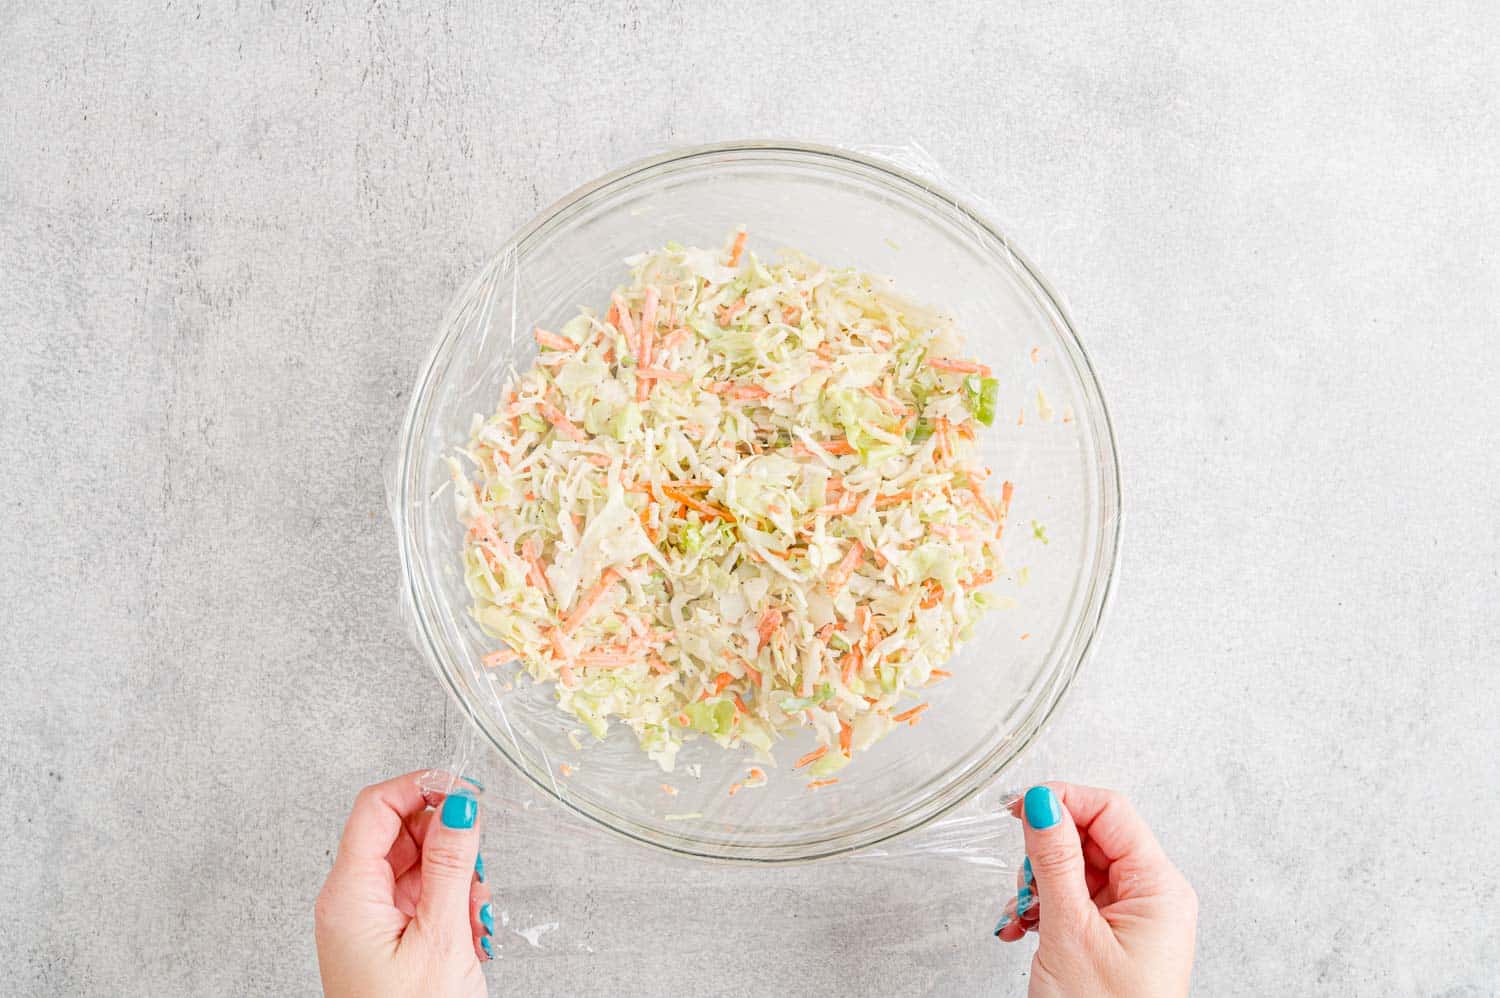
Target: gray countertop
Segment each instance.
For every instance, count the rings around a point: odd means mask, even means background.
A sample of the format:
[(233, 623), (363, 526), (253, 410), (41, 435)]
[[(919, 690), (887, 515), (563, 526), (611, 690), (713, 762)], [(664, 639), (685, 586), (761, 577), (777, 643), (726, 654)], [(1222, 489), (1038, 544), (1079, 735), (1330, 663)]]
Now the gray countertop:
[[(1496, 994), (1500, 981), (1494, 829), (1500, 825), (1500, 392), (1500, 17), (1492, 4), (928, 4), (878, 13), (866, 4), (562, 6), (539, 14), (457, 3), (323, 5), (82, 3), (0, 9), (0, 801), (1, 991), (22, 994), (313, 993), (311, 906), (354, 791), (364, 782), (445, 759), (458, 723), (393, 613), (397, 563), (382, 500), (382, 467), (418, 364), (448, 300), (515, 227), (583, 180), (662, 147), (735, 137), (795, 137), (841, 145), (916, 142), (980, 198), (1068, 299), (1117, 420), (1126, 502), (1123, 569), (1102, 643), (1058, 719), (1012, 775), (1114, 785), (1135, 798), (1201, 894), (1198, 994)], [(1022, 994), (1030, 946), (1000, 946), (987, 933), (1001, 905), (948, 865), (823, 865), (771, 872), (692, 868), (665, 878), (585, 834), (523, 852), (492, 822), (484, 848), (511, 922), (492, 990), (515, 995)]]

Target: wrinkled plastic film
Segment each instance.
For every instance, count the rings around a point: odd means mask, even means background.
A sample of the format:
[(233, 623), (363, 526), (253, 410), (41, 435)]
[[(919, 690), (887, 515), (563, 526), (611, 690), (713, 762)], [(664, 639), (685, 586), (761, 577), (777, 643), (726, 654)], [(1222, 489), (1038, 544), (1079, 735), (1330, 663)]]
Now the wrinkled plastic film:
[[(423, 778), (424, 788), (443, 795), (459, 784), (483, 801), (488, 841), (522, 855), (566, 844), (666, 875), (703, 867), (697, 856), (773, 862), (838, 854), (839, 860), (927, 870), (968, 870), (977, 891), (1012, 882), (1022, 840), (1005, 791), (988, 786), (957, 807), (946, 806), (918, 828), (890, 837), (902, 819), (884, 817), (885, 800), (941, 773), (956, 780), (979, 765), (980, 750), (952, 744), (945, 730), (977, 731), (995, 717), (982, 752), (1014, 755), (1036, 734), (1081, 660), (1102, 611), (1099, 572), (1078, 567), (1090, 556), (1100, 561), (1106, 591), (1118, 517), (1117, 495), (1107, 490), (1114, 458), (1102, 407), (1090, 405), (1091, 378), (1067, 342), (1013, 336), (1004, 350), (986, 348), (983, 307), (964, 328), (981, 359), (995, 367), (1005, 386), (1003, 473), (1018, 480), (1017, 522), (1055, 525), (1049, 544), (1022, 537), (1027, 567), (1050, 587), (956, 657), (954, 686), (970, 675), (991, 684), (975, 695), (938, 704), (919, 730), (896, 732), (844, 771), (840, 787), (808, 792), (786, 763), (806, 746), (783, 745), (767, 786), (731, 797), (729, 790), (755, 762), (702, 739), (685, 747), (678, 771), (663, 775), (618, 722), (598, 744), (554, 704), (550, 689), (511, 669), (485, 670), (478, 657), (495, 646), (469, 618), (462, 583), (462, 529), (453, 513), (451, 486), (435, 462), (466, 441), (472, 415), (491, 411), (506, 381), (534, 357), (530, 328), (558, 326), (581, 305), (600, 306), (626, 275), (623, 257), (670, 240), (714, 246), (739, 223), (749, 226), (753, 247), (763, 255), (790, 244), (832, 265), (849, 264), (894, 277), (898, 290), (942, 308), (950, 295), (983, 296), (973, 288), (999, 265), (1030, 274), (1026, 264), (962, 207), (958, 200), (945, 200), (908, 224), (900, 213), (866, 226), (860, 241), (805, 216), (845, 195), (837, 177), (812, 197), (799, 193), (803, 166), (751, 163), (739, 179), (732, 157), (711, 190), (675, 180), (673, 163), (663, 163), (657, 188), (611, 196), (587, 189), (547, 223), (577, 233), (533, 245), (527, 232), (489, 264), (450, 310), (414, 397), (397, 451), (387, 466), (387, 496), (402, 549), (401, 614), (411, 636), (465, 715), (451, 760)], [(1068, 321), (1044, 285), (1039, 303), (1012, 296), (1000, 280), (991, 298), (1013, 308), (1013, 322), (1042, 330)], [(564, 911), (527, 912), (517, 952), (571, 945)], [(864, 150), (939, 190), (952, 190), (925, 151), (915, 145)], [(990, 247), (982, 268), (958, 256), (950, 278), (928, 259), (950, 245)], [(1090, 601), (1088, 626), (1066, 634), (1063, 609)], [(777, 843), (800, 836), (830, 841), (783, 850)], [(991, 679), (1002, 668), (1020, 677), (1010, 685)], [(920, 272), (927, 285), (914, 287), (902, 277)], [(1065, 653), (1074, 660), (1067, 670), (1051, 662)], [(850, 205), (885, 193), (847, 195)]]

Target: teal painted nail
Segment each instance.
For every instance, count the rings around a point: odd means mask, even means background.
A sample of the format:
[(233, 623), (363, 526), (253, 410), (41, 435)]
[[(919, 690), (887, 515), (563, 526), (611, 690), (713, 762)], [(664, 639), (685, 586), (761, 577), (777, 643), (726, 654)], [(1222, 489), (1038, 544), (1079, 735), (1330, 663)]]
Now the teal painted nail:
[(470, 784), (482, 792), (486, 789), (483, 783), (472, 777), (460, 775), (459, 779)]
[(1029, 885), (1034, 882), (1034, 873), (1030, 862), (1029, 857), (1025, 857), (1023, 863), (1023, 873), (1025, 883)]
[(487, 958), (493, 959), (492, 945), (488, 936), (483, 936), (480, 940), (481, 946), (485, 953)]
[(1010, 920), (1009, 915), (1003, 915), (997, 923), (994, 930), (994, 935), (998, 936), (1008, 924)]
[(1018, 892), (1017, 899), (1017, 916), (1024, 915), (1034, 903), (1034, 897), (1030, 888), (1023, 888)]
[(472, 828), (477, 815), (477, 800), (462, 792), (451, 794), (445, 799), (441, 812), (441, 818), (443, 825), (449, 828), (462, 830)]
[(1033, 828), (1039, 830), (1050, 828), (1058, 823), (1061, 817), (1061, 806), (1054, 792), (1046, 786), (1035, 786), (1028, 790), (1024, 799), (1024, 810), (1027, 823)]
[(480, 908), (478, 914), (479, 919), (485, 930), (485, 934), (489, 935), (493, 933), (494, 925), (494, 920), (491, 905), (490, 903), (484, 903)]
[(485, 883), (485, 876), (484, 863), (481, 855), (477, 855), (475, 863), (475, 872), (478, 882)]

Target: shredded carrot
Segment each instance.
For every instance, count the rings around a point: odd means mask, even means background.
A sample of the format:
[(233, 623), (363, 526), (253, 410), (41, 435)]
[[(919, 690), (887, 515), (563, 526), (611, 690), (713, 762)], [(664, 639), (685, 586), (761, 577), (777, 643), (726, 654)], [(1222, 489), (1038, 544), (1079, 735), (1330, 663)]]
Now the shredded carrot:
[(990, 376), (992, 372), (990, 368), (977, 362), (947, 358), (929, 358), (927, 362), (928, 366), (935, 370), (948, 373), (978, 374), (984, 377)]
[(574, 768), (570, 765), (566, 763), (559, 764), (559, 771), (563, 777), (567, 778), (572, 776), (574, 772)]
[(859, 496), (852, 492), (842, 494), (837, 501), (829, 503), (814, 510), (814, 515), (823, 516), (843, 516), (852, 514), (857, 510), (859, 503)]
[(740, 782), (735, 782), (730, 785), (728, 792), (728, 796), (733, 797), (744, 787)]
[(913, 498), (913, 492), (910, 490), (903, 490), (903, 491), (891, 494), (877, 496), (875, 502), (875, 508), (880, 509), (906, 502)]
[(1029, 632), (1021, 634), (1020, 640), (1027, 640), (1031, 636)]
[(653, 654), (648, 660), (651, 671), (659, 675), (670, 673), (672, 668), (663, 660), (660, 657)]
[(566, 661), (558, 665), (559, 675), (564, 686), (568, 688), (576, 688), (577, 682), (570, 666)]
[(835, 595), (841, 590), (862, 560), (864, 549), (862, 541), (856, 539), (849, 550), (830, 575), (827, 585), (827, 590), (830, 596)]
[(831, 345), (825, 339), (814, 351), (816, 355), (821, 359), (828, 361), (832, 361), (832, 350)]
[(733, 677), (727, 672), (721, 672), (714, 678), (713, 694), (718, 695), (727, 686), (733, 681)]
[(564, 634), (571, 633), (587, 616), (608, 590), (620, 577), (614, 568), (606, 569), (594, 586), (586, 593), (560, 627)]
[(560, 409), (546, 401), (539, 403), (538, 409), (542, 416), (557, 429), (557, 431), (577, 442), (582, 442), (588, 438)]
[(748, 775), (750, 779), (763, 781), (767, 779), (765, 772), (757, 767), (751, 767), (749, 770)]
[(839, 743), (841, 752), (847, 757), (851, 754), (852, 734), (852, 727), (848, 722), (840, 719), (840, 730)]
[(551, 595), (550, 586), (540, 559), (536, 542), (529, 538), (522, 546), (522, 557), (528, 564), (529, 568), (527, 578), (531, 585), (546, 595)]
[(502, 649), (485, 655), (481, 660), (483, 665), (488, 668), (495, 668), (517, 659), (517, 654), (513, 651), (509, 649)]
[(782, 317), (784, 322), (789, 325), (800, 325), (801, 310), (794, 306), (785, 306), (782, 310)]
[(743, 228), (738, 233), (734, 241), (728, 263), (729, 268), (734, 268), (738, 266), (743, 251), (746, 243), (747, 233)]
[(758, 635), (759, 641), (757, 652), (764, 649), (783, 621), (783, 613), (778, 609), (768, 609), (763, 613), (758, 626)]
[(923, 599), (919, 604), (920, 608), (925, 609), (930, 609), (938, 605), (942, 600), (944, 592), (941, 584), (929, 579), (925, 581), (933, 584), (928, 587), (928, 596)]
[(577, 664), (586, 667), (602, 669), (614, 669), (630, 665), (639, 660), (637, 656), (629, 647), (622, 649), (610, 649), (587, 652), (577, 657)]
[(839, 782), (838, 778), (828, 778), (809, 782), (807, 785), (808, 789), (815, 789), (835, 784)]
[(731, 523), (737, 522), (735, 516), (728, 511), (717, 506), (697, 500), (671, 487), (661, 486), (661, 492), (668, 497), (680, 503), (705, 515), (717, 517)]
[(671, 796), (675, 796), (679, 793), (678, 789), (668, 784), (663, 783), (659, 785), (663, 792)]
[(566, 337), (538, 328), (534, 329), (534, 336), (539, 346), (546, 349), (567, 352), (572, 352), (578, 349), (578, 345)]
[(973, 590), (989, 584), (994, 580), (994, 572), (988, 568), (983, 571), (976, 573), (966, 582), (962, 583), (963, 587), (967, 590)]
[(744, 702), (739, 694), (737, 693), (733, 695), (733, 702), (735, 705), (738, 712), (746, 714), (751, 713), (748, 707)]
[(951, 678), (952, 673), (946, 670), (938, 668), (930, 670), (929, 675), (940, 679)]
[(654, 286), (648, 286), (642, 311), (637, 377), (637, 402), (643, 402), (648, 398), (652, 384), (651, 378), (644, 373), (651, 363), (654, 346), (659, 290)]
[(748, 662), (743, 662), (742, 665), (747, 675), (757, 687), (763, 686), (763, 677), (759, 670)]
[(744, 297), (742, 296), (734, 302), (728, 305), (722, 306), (715, 312), (718, 323), (721, 327), (727, 326), (736, 316), (745, 311), (748, 306)]
[(606, 468), (610, 466), (611, 461), (608, 456), (601, 454), (587, 454), (584, 458), (596, 467)]
[(902, 723), (910, 720), (929, 708), (930, 704), (926, 703), (922, 703), (908, 710), (896, 715), (892, 716), (891, 720), (896, 723)]
[(841, 670), (841, 680), (847, 686), (851, 681), (855, 673), (863, 665), (863, 656), (858, 648), (852, 648), (849, 652), (845, 653)]
[(799, 769), (811, 764), (826, 755), (828, 751), (828, 745), (823, 745), (803, 756), (795, 763), (794, 767)]
[(619, 294), (614, 294), (612, 298), (611, 322), (620, 330), (625, 339), (627, 347), (633, 355), (639, 357), (639, 348), (635, 326), (629, 309), (624, 303)]
[(1030, 353), (1030, 359), (1032, 363), (1037, 363), (1040, 358), (1040, 347), (1033, 347)]

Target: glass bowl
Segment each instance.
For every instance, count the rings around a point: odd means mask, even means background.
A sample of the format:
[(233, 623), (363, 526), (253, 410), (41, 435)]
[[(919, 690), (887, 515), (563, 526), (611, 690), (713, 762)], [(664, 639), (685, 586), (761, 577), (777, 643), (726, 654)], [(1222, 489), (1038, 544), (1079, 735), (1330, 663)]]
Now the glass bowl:
[[(678, 151), (632, 164), (571, 193), (521, 230), (458, 298), (417, 381), (401, 437), (393, 496), (404, 582), (419, 647), (485, 738), (519, 771), (563, 804), (617, 833), (674, 852), (722, 860), (784, 862), (831, 856), (871, 845), (929, 822), (996, 779), (1046, 723), (1088, 654), (1103, 612), (1116, 560), (1119, 498), (1116, 457), (1106, 408), (1087, 358), (1057, 298), (1030, 265), (979, 212), (929, 181), (872, 158), (833, 148), (779, 142), (722, 144)], [(729, 795), (756, 760), (701, 738), (683, 747), (675, 773), (664, 775), (620, 724), (598, 743), (555, 705), (551, 688), (479, 663), (495, 645), (470, 618), (462, 570), (463, 529), (455, 518), (445, 457), (465, 442), (475, 414), (492, 412), (510, 370), (528, 368), (535, 351), (532, 326), (556, 328), (582, 304), (601, 306), (628, 274), (622, 258), (669, 242), (718, 247), (742, 223), (757, 253), (795, 246), (831, 266), (851, 266), (892, 277), (899, 291), (956, 316), (969, 353), (993, 368), (1001, 384), (999, 416), (981, 440), (984, 462), (1016, 485), (1005, 549), (1008, 572), (992, 590), (1015, 606), (991, 611), (947, 667), (954, 676), (929, 690), (931, 707), (918, 726), (900, 728), (855, 759), (836, 784), (811, 791), (790, 763), (813, 745), (810, 731), (779, 743), (767, 785)]]

